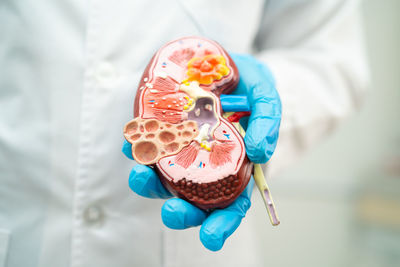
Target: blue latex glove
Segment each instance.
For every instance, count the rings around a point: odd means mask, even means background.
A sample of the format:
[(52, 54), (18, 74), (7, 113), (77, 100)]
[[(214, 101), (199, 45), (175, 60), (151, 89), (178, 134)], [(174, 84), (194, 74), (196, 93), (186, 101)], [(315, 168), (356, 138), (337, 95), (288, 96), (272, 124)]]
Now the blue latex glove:
[[(233, 94), (246, 95), (251, 108), (251, 117), (241, 119), (241, 123), (247, 131), (245, 138), (246, 151), (250, 160), (256, 163), (267, 163), (275, 148), (278, 137), (281, 115), (281, 105), (279, 96), (275, 88), (274, 80), (268, 68), (251, 56), (245, 55), (231, 55), (239, 70), (240, 80), (238, 87)], [(216, 251), (221, 249), (226, 239), (236, 230), (251, 204), (250, 199), (254, 183), (252, 178), (245, 190), (231, 205), (224, 209), (217, 209), (210, 213), (205, 212), (182, 199), (174, 198), (166, 200), (161, 210), (162, 222), (171, 229), (183, 229), (200, 225), (200, 239), (204, 246), (212, 251)], [(131, 171), (129, 179), (129, 186), (133, 191), (142, 196), (152, 198), (171, 198), (172, 194), (163, 187), (157, 175), (152, 168), (142, 165), (136, 165)], [(122, 150), (126, 156), (132, 159), (131, 144), (125, 141)]]

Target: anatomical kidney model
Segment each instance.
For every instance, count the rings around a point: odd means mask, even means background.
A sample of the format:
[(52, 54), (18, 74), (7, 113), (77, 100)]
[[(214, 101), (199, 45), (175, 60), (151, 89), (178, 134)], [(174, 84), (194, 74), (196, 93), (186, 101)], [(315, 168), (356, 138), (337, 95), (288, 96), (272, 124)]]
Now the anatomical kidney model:
[(134, 118), (124, 126), (124, 136), (132, 145), (132, 155), (138, 163), (153, 166), (163, 184), (170, 192), (202, 209), (224, 208), (233, 202), (245, 188), (250, 178), (253, 166), (246, 156), (243, 139), (234, 126), (222, 116), (222, 111), (219, 95), (232, 93), (239, 81), (239, 73), (233, 61), (222, 47), (214, 41), (198, 37), (186, 37), (168, 43), (156, 52), (144, 72), (137, 91), (134, 108)]

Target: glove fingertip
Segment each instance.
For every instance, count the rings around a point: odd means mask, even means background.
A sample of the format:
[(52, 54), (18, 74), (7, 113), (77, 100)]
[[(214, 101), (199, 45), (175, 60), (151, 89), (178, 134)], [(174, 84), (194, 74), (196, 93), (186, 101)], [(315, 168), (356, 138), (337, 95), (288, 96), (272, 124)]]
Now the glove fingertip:
[(262, 164), (266, 163), (269, 159), (268, 155), (267, 146), (266, 142), (262, 142), (257, 144), (254, 144), (253, 140), (250, 138), (251, 134), (249, 134), (245, 136), (244, 140), (246, 149), (246, 153), (248, 157), (253, 163)]
[(200, 240), (204, 246), (205, 247), (210, 250), (215, 252), (221, 250), (224, 244), (225, 240), (223, 237), (219, 236), (212, 232), (208, 231), (208, 229), (202, 229), (205, 227), (202, 227), (200, 231)]
[(124, 154), (124, 155), (130, 159), (134, 160), (133, 156), (132, 155), (132, 146), (128, 141), (124, 140), (123, 144), (122, 149), (121, 149)]
[(155, 171), (151, 168), (147, 166), (138, 164), (132, 168), (129, 178), (129, 187), (136, 193), (141, 196), (151, 198), (168, 198), (172, 196), (170, 192), (166, 189), (164, 187), (161, 183)]
[(184, 224), (184, 217), (182, 213), (176, 211), (176, 203), (175, 199), (171, 199), (171, 200), (165, 202), (163, 206), (162, 205), (161, 214), (162, 220), (165, 226), (169, 227), (167, 228), (178, 230), (185, 229)]
[(158, 177), (151, 177), (156, 174), (154, 172), (151, 168), (144, 165), (136, 165), (133, 167), (129, 176), (129, 187), (136, 193), (143, 196), (147, 196), (143, 192), (143, 190), (146, 186), (149, 179), (155, 179)]
[(168, 227), (172, 229), (184, 229), (199, 225), (203, 222), (206, 217), (205, 212), (194, 206), (186, 201), (182, 199), (175, 198), (166, 201), (163, 206), (161, 212), (163, 223)]

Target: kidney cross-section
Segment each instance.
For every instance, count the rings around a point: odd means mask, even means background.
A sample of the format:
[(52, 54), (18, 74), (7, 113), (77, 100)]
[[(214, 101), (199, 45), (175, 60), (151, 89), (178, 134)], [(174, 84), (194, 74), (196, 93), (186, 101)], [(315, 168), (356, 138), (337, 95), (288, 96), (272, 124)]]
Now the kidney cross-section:
[(134, 111), (134, 119), (124, 126), (124, 136), (132, 145), (132, 155), (138, 163), (153, 166), (165, 187), (177, 196), (186, 200), (202, 209), (224, 208), (233, 202), (245, 188), (250, 178), (253, 166), (247, 158), (243, 140), (235, 127), (223, 117), (219, 97), (222, 93), (227, 94), (234, 90), (239, 80), (239, 73), (233, 61), (222, 47), (214, 41), (199, 37), (186, 37), (168, 43), (158, 50), (147, 66), (140, 81), (135, 100)]

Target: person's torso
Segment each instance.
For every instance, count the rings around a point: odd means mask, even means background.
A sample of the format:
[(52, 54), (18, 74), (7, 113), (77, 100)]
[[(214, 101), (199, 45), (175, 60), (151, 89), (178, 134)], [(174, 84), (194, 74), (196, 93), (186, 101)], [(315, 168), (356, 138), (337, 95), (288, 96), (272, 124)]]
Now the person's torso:
[(138, 82), (144, 68), (155, 51), (166, 42), (183, 36), (200, 35), (216, 40), (229, 51), (250, 53), (264, 4), (261, 0), (217, 1), (213, 0), (163, 1), (49, 1), (42, 3), (24, 0), (1, 3), (0, 48), (0, 107), (0, 229), (5, 229), (9, 234), (0, 232), (6, 240), (9, 235), (8, 249), (4, 246), (5, 266), (120, 266), (202, 266), (212, 259), (214, 263), (232, 266), (257, 266), (257, 260), (234, 256), (242, 252), (251, 253), (253, 246), (242, 242), (251, 243), (253, 236), (246, 234), (250, 227), (244, 226), (219, 254), (213, 254), (202, 248), (196, 229), (179, 232), (168, 230), (162, 225), (160, 214), (161, 201), (140, 198), (129, 190), (127, 179), (134, 162), (124, 157), (121, 151), (123, 125), (133, 117), (133, 102)]

